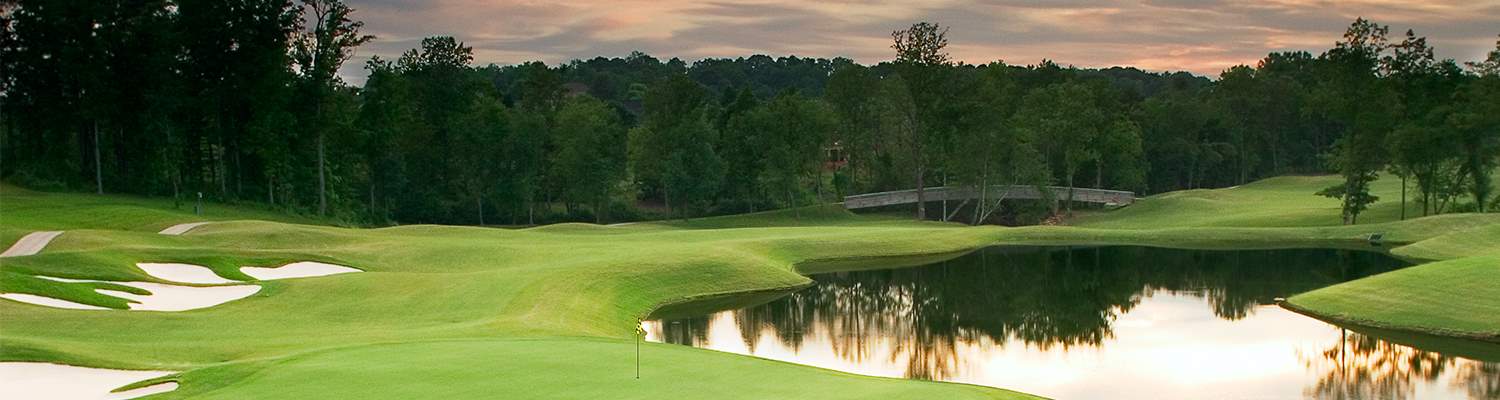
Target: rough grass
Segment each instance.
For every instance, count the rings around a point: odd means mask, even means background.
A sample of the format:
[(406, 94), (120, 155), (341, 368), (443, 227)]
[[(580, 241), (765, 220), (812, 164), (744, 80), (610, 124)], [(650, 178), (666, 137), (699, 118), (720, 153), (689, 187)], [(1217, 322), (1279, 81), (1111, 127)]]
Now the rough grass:
[[(633, 381), (633, 335), (637, 321), (662, 304), (714, 294), (770, 291), (808, 284), (799, 272), (862, 268), (875, 258), (900, 256), (902, 260), (936, 259), (994, 243), (1127, 244), (1200, 248), (1369, 247), (1364, 238), (1379, 231), (1395, 246), (1413, 243), (1415, 254), (1461, 254), (1469, 244), (1448, 244), (1470, 231), (1495, 232), (1500, 215), (1450, 215), (1401, 221), (1375, 216), (1365, 225), (1339, 226), (1336, 209), (1312, 194), (1327, 178), (1277, 178), (1233, 189), (1161, 195), (1108, 214), (1082, 218), (1072, 227), (977, 227), (856, 215), (827, 206), (735, 216), (612, 226), (565, 224), (518, 230), (427, 225), (359, 229), (265, 221), (256, 209), (211, 208), (210, 216), (236, 220), (203, 226), (184, 236), (156, 235), (163, 226), (200, 220), (165, 201), (125, 197), (38, 193), (0, 187), (0, 232), (16, 232), (5, 245), (29, 230), (69, 230), (39, 255), (0, 260), (0, 289), (117, 308), (125, 304), (92, 292), (93, 284), (59, 285), (37, 280), (33, 275), (112, 280), (154, 280), (134, 267), (134, 262), (187, 262), (208, 266), (224, 277), (245, 279), (236, 268), (312, 259), (362, 268), (366, 273), (270, 282), (255, 296), (212, 308), (173, 313), (60, 310), (0, 300), (0, 360), (57, 362), (87, 366), (183, 370), (180, 389), (162, 398), (255, 398), (264, 397), (387, 398), (435, 397), (580, 398), (712, 397), (1006, 398), (1024, 395), (990, 388), (866, 377), (698, 349), (653, 345), (643, 347), (643, 381)], [(1463, 316), (1500, 303), (1500, 294), (1433, 299), (1433, 305), (1464, 301), (1482, 304), (1422, 311), (1457, 314), (1449, 319), (1393, 318), (1389, 328), (1411, 330), (1459, 319), (1470, 323), (1448, 327), (1456, 331), (1487, 330), (1484, 319)], [(1417, 291), (1439, 274), (1495, 283), (1494, 259), (1481, 259), (1465, 270), (1437, 267), (1435, 275), (1395, 276), (1381, 290), (1410, 290), (1410, 296), (1452, 296), (1451, 292)], [(1309, 302), (1306, 312), (1379, 319), (1368, 302)]]

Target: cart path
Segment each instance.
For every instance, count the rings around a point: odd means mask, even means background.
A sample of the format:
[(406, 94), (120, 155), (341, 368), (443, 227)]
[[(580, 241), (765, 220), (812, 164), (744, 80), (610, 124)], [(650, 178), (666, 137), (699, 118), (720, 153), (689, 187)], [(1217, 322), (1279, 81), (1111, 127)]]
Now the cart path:
[(159, 232), (159, 234), (166, 235), (182, 235), (187, 233), (191, 230), (198, 227), (210, 223), (208, 222), (195, 222), (191, 223), (184, 223), (171, 226)]
[(4, 252), (0, 253), (0, 257), (12, 257), (33, 255), (38, 253), (52, 240), (63, 233), (63, 231), (39, 231), (25, 235)]

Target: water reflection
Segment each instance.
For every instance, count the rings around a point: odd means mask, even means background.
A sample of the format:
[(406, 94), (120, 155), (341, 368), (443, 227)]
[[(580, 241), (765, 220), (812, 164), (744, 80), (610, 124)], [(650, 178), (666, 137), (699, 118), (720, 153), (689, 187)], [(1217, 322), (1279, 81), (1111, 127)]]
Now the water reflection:
[(1311, 398), (1329, 399), (1419, 399), (1436, 397), (1436, 393), (1422, 393), (1418, 390), (1423, 383), (1434, 382), (1450, 374), (1448, 391), (1466, 394), (1469, 399), (1500, 399), (1500, 362), (1486, 362), (1467, 359), (1392, 343), (1375, 337), (1341, 330), (1340, 340), (1314, 357), (1307, 359), (1308, 369), (1323, 372), (1316, 384), (1306, 390), (1306, 395)]
[[(1216, 252), (1127, 247), (1073, 249), (998, 247), (931, 266), (815, 275), (816, 285), (770, 302), (736, 310), (649, 322), (648, 339), (742, 353), (866, 374), (984, 384), (1061, 397), (1203, 398), (1205, 393), (1264, 398), (1411, 398), (1412, 393), (1437, 393), (1439, 398), (1493, 398), (1496, 386), (1495, 365), (1439, 355), (1421, 357), (1379, 348), (1412, 349), (1355, 334), (1343, 335), (1337, 328), (1269, 305), (1277, 298), (1398, 268), (1403, 264), (1380, 254), (1329, 250), (1296, 250)], [(1391, 354), (1401, 367), (1380, 363), (1375, 354)], [(1344, 358), (1328, 358), (1328, 343), (1336, 342)]]

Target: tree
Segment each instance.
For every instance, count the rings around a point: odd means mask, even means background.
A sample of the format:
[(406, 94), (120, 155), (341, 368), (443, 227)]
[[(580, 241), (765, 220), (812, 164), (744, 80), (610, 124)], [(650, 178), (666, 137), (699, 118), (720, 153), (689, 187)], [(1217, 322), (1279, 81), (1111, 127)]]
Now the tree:
[(834, 133), (831, 142), (841, 145), (848, 161), (847, 170), (855, 188), (867, 189), (873, 177), (873, 162), (881, 151), (879, 136), (879, 117), (876, 113), (878, 106), (879, 79), (869, 68), (855, 64), (849, 64), (834, 70), (826, 85), (824, 99), (831, 107), (838, 119), (839, 127)]
[(1228, 144), (1232, 149), (1235, 175), (1234, 184), (1245, 184), (1260, 161), (1257, 155), (1259, 148), (1258, 144), (1275, 140), (1266, 138), (1275, 134), (1265, 126), (1263, 116), (1256, 112), (1270, 108), (1265, 103), (1279, 100), (1265, 98), (1259, 93), (1261, 86), (1257, 79), (1255, 69), (1241, 65), (1225, 70), (1220, 76), (1220, 80), (1213, 90), (1214, 100), (1236, 121), (1225, 130), (1229, 137)]
[(1500, 76), (1487, 75), (1471, 83), (1461, 90), (1458, 97), (1458, 110), (1449, 116), (1447, 126), (1455, 132), (1460, 146), (1460, 168), (1459, 176), (1468, 177), (1467, 188), (1474, 199), (1479, 212), (1485, 212), (1488, 208), (1488, 202), (1493, 191), (1493, 179), (1491, 175), (1500, 159)]
[(1063, 179), (1069, 190), (1066, 208), (1068, 215), (1072, 210), (1074, 179), (1081, 167), (1099, 159), (1099, 150), (1095, 142), (1100, 135), (1100, 128), (1108, 124), (1103, 112), (1097, 105), (1095, 92), (1084, 83), (1068, 82), (1048, 86), (1034, 91), (1026, 96), (1014, 122), (1019, 128), (1028, 130), (1042, 140), (1043, 150), (1063, 174)]
[(718, 119), (719, 141), (716, 147), (723, 160), (726, 173), (722, 188), (722, 197), (730, 202), (729, 207), (734, 211), (754, 211), (765, 202), (763, 190), (756, 180), (760, 177), (762, 162), (766, 158), (765, 133), (762, 122), (761, 104), (748, 88), (723, 92), (722, 109)]
[(1369, 193), (1369, 183), (1378, 178), (1378, 172), (1386, 163), (1385, 135), (1393, 124), (1389, 106), (1396, 102), (1394, 92), (1380, 81), (1375, 73), (1379, 70), (1381, 54), (1387, 50), (1386, 34), (1389, 28), (1363, 19), (1357, 19), (1347, 30), (1342, 40), (1321, 57), (1326, 63), (1324, 84), (1319, 89), (1314, 109), (1342, 125), (1343, 135), (1336, 142), (1333, 154), (1329, 155), (1329, 167), (1340, 172), (1345, 180), (1342, 184), (1322, 190), (1318, 194), (1341, 199), (1344, 224), (1355, 224), (1359, 214), (1379, 198)]
[(665, 133), (666, 142), (671, 144), (676, 150), (670, 152), (666, 161), (663, 165), (662, 183), (667, 204), (676, 206), (671, 210), (679, 216), (686, 218), (705, 211), (712, 203), (720, 188), (724, 174), (722, 160), (712, 147), (712, 139), (713, 131), (706, 117), (701, 113), (695, 117), (691, 116), (680, 124)]
[(408, 136), (428, 137), (430, 128), (421, 122), (411, 83), (395, 63), (381, 59), (377, 56), (368, 61), (365, 68), (369, 73), (366, 83), (360, 94), (362, 101), (357, 124), (361, 134), (355, 144), (362, 157), (367, 189), (367, 213), (374, 220), (383, 221), (390, 217), (386, 192), (405, 186), (401, 153), (397, 145), (402, 138)]
[(603, 102), (588, 95), (580, 95), (564, 102), (558, 113), (554, 136), (557, 146), (557, 152), (552, 158), (552, 174), (564, 187), (563, 193), (567, 198), (590, 204), (593, 208), (595, 221), (602, 223), (605, 218), (610, 197), (625, 177), (626, 161), (626, 130), (621, 126), (618, 115)]
[(309, 89), (311, 97), (307, 100), (313, 104), (312, 129), (316, 135), (318, 182), (319, 197), (318, 204), (318, 215), (325, 215), (327, 211), (325, 123), (322, 110), (327, 92), (338, 83), (337, 73), (342, 64), (352, 56), (355, 48), (371, 40), (375, 36), (359, 34), (364, 22), (350, 20), (349, 15), (354, 11), (339, 0), (303, 0), (304, 11), (309, 13), (310, 30), (302, 32), (295, 41), (293, 47), (294, 59)]
[[(1140, 191), (1144, 189), (1146, 176), (1146, 162), (1143, 153), (1141, 128), (1134, 121), (1121, 117), (1111, 122), (1107, 129), (1102, 131), (1097, 145), (1100, 157), (1096, 163), (1097, 188), (1110, 187), (1123, 190)], [(1109, 186), (1104, 184), (1107, 175)]]
[[(466, 222), (474, 199), (464, 188), (463, 150), (459, 144), (467, 128), (463, 123), (474, 108), (475, 96), (499, 97), (492, 93), (493, 88), (480, 78), (469, 65), (473, 56), (473, 49), (451, 37), (430, 37), (422, 40), (420, 48), (407, 50), (395, 63), (395, 70), (399, 71), (420, 129), (400, 132), (393, 146), (399, 149), (405, 185), (395, 191), (395, 216), (398, 221)], [(508, 143), (518, 136), (526, 136), (526, 131), (512, 129), (506, 136), (506, 163), (524, 155), (509, 152)], [(509, 118), (514, 126), (523, 118), (525, 114)], [(513, 171), (505, 168), (507, 177)]]
[(1500, 40), (1496, 41), (1496, 49), (1489, 52), (1485, 61), (1466, 63), (1479, 77), (1460, 90), (1457, 111), (1449, 118), (1450, 124), (1459, 134), (1463, 150), (1462, 160), (1463, 169), (1470, 180), (1469, 187), (1480, 213), (1487, 210), (1487, 200), (1493, 189), (1492, 173), (1500, 153)]
[(765, 193), (784, 195), (785, 207), (796, 207), (802, 180), (809, 175), (820, 175), (823, 145), (836, 123), (826, 105), (803, 97), (793, 92), (787, 92), (754, 111), (751, 121), (764, 139), (765, 156), (761, 160), (759, 182), (765, 189)]
[(1496, 40), (1496, 49), (1487, 53), (1486, 59), (1481, 61), (1467, 62), (1464, 64), (1475, 74), (1482, 77), (1492, 77), (1500, 75), (1500, 40)]
[(948, 29), (942, 27), (938, 24), (923, 21), (913, 24), (908, 29), (893, 31), (891, 35), (894, 41), (892, 48), (896, 50), (896, 59), (898, 63), (909, 63), (915, 65), (927, 66), (948, 65), (950, 61), (950, 57), (946, 50), (948, 43), (946, 36)]
[(912, 116), (903, 130), (908, 136), (908, 152), (913, 162), (917, 201), (917, 220), (926, 219), (925, 197), (925, 183), (928, 161), (926, 146), (931, 128), (927, 122), (937, 117), (937, 110), (944, 96), (938, 90), (943, 70), (951, 66), (950, 56), (947, 52), (947, 29), (935, 23), (919, 22), (906, 29), (892, 32), (893, 48), (896, 52), (896, 68), (906, 81), (912, 108), (908, 115)]
[[(674, 75), (651, 86), (645, 95), (644, 102), (646, 113), (640, 126), (631, 131), (629, 141), (630, 161), (634, 178), (647, 197), (661, 196), (670, 206), (672, 198), (665, 191), (666, 163), (689, 149), (684, 146), (686, 139), (707, 140), (707, 151), (713, 152), (713, 144), (717, 141), (708, 119), (709, 95), (704, 88), (684, 75)], [(700, 132), (705, 126), (708, 131)], [(694, 149), (700, 153), (704, 149)]]
[(1456, 142), (1448, 129), (1441, 129), (1452, 108), (1447, 106), (1464, 78), (1458, 66), (1450, 60), (1439, 62), (1434, 59), (1433, 49), (1426, 44), (1426, 39), (1408, 30), (1403, 41), (1390, 47), (1391, 53), (1381, 59), (1381, 69), (1387, 81), (1399, 97), (1399, 105), (1393, 107), (1402, 111), (1402, 119), (1386, 138), (1393, 173), (1402, 179), (1402, 219), (1405, 217), (1407, 179), (1415, 178), (1423, 198), (1424, 216), (1434, 201), (1454, 191), (1439, 182), (1444, 179), (1440, 170), (1460, 153), (1451, 145)]
[(502, 150), (503, 143), (510, 135), (509, 112), (499, 100), (481, 93), (474, 95), (468, 108), (459, 118), (452, 142), (454, 164), (454, 179), (461, 192), (474, 201), (478, 225), (485, 225), (484, 198), (495, 189), (495, 183), (500, 172), (498, 163), (494, 160), (496, 156), (505, 154)]

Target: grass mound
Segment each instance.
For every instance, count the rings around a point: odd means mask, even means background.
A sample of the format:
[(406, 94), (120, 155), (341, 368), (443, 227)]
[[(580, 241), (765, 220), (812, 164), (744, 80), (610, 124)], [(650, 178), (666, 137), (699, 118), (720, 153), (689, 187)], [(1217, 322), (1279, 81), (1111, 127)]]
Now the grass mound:
[[(1340, 178), (1333, 176), (1285, 176), (1266, 179), (1231, 188), (1219, 189), (1201, 189), (1170, 192), (1147, 197), (1116, 211), (1082, 217), (1075, 221), (1075, 225), (1103, 228), (1128, 229), (1141, 229), (1190, 226), (1203, 227), (1304, 227), (1341, 225), (1340, 204), (1338, 200), (1315, 195), (1319, 190), (1338, 183)], [(1381, 179), (1372, 184), (1372, 192), (1381, 199), (1360, 217), (1361, 223), (1375, 223), (1399, 220), (1401, 208), (1399, 179)], [(1420, 216), (1420, 205), (1407, 203), (1408, 217)]]
[(1294, 296), (1285, 302), (1290, 308), (1337, 321), (1387, 329), (1395, 329), (1500, 342), (1500, 280), (1500, 256), (1481, 256), (1431, 263), (1382, 274)]

